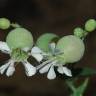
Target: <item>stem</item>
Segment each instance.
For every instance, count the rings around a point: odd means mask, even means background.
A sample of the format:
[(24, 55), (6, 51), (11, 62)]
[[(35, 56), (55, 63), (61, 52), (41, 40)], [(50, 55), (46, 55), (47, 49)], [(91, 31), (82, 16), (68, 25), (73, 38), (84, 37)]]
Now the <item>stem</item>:
[(71, 81), (66, 81), (66, 84), (69, 86), (67, 87), (71, 87), (70, 88), (74, 93), (76, 89)]
[(84, 83), (79, 86), (80, 87), (75, 88), (73, 84), (74, 83), (70, 81), (66, 81), (67, 85), (70, 87), (73, 92), (70, 96), (83, 96), (85, 90), (88, 84), (89, 79), (87, 79), (89, 78), (85, 79)]
[(11, 26), (15, 28), (17, 28), (22, 27), (20, 25), (16, 23), (12, 23)]

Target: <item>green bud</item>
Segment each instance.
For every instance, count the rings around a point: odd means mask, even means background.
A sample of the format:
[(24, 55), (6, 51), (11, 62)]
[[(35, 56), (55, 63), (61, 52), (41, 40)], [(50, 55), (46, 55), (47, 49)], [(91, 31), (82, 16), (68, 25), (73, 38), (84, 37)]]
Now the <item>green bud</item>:
[(4, 18), (0, 18), (0, 28), (3, 29), (8, 29), (10, 26), (10, 21), (8, 19)]
[(33, 37), (31, 33), (32, 32), (30, 32), (27, 30), (23, 28), (16, 28), (14, 29), (10, 32), (9, 33), (6, 39), (6, 41), (8, 45), (11, 49), (15, 49), (19, 48), (23, 49), (24, 48), (28, 49), (28, 50), (32, 48), (33, 42)]
[(74, 35), (80, 38), (82, 38), (84, 35), (84, 30), (82, 28), (78, 27), (74, 29)]
[(93, 19), (89, 19), (85, 24), (85, 30), (89, 32), (94, 31), (96, 28), (96, 21)]
[(61, 58), (64, 58), (60, 60), (63, 60), (61, 62), (69, 63), (73, 63), (79, 61), (83, 56), (85, 48), (85, 46), (82, 40), (77, 37), (73, 35), (67, 35), (69, 36), (65, 36), (58, 41), (57, 44), (56, 48), (60, 50), (60, 51), (64, 53), (59, 56), (60, 57), (61, 55)]
[(49, 52), (49, 43), (53, 42), (51, 41), (58, 38), (59, 37), (55, 34), (51, 33), (46, 33), (42, 35), (37, 39), (36, 45), (41, 49), (46, 52)]

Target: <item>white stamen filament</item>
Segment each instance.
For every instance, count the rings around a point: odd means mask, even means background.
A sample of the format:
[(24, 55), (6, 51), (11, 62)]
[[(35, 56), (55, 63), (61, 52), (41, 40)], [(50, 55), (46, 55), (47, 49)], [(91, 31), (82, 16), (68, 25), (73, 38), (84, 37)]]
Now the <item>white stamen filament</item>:
[(41, 68), (47, 64), (48, 64), (55, 60), (55, 58), (53, 58), (51, 59), (46, 61), (36, 67), (37, 70)]
[(51, 66), (55, 66), (57, 62), (57, 60), (53, 61), (44, 66), (43, 65), (43, 69), (42, 67), (39, 71), (41, 74), (44, 73), (48, 72), (48, 70), (49, 70)]

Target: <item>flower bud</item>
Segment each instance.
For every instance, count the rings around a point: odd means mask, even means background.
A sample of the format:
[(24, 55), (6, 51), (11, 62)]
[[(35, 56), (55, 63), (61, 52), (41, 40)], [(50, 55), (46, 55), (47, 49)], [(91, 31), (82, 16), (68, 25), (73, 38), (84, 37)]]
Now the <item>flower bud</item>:
[(94, 31), (96, 28), (96, 21), (93, 19), (88, 20), (85, 24), (85, 30), (89, 32)]
[(3, 29), (8, 29), (10, 26), (10, 21), (8, 19), (4, 18), (0, 18), (0, 28)]

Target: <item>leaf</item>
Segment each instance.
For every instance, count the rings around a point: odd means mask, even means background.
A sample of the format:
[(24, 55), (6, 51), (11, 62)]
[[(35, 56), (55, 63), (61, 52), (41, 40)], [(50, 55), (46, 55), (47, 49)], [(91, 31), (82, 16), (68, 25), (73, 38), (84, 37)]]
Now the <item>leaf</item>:
[(66, 80), (66, 83), (70, 89), (74, 92), (76, 89), (73, 83), (74, 83), (75, 80), (73, 79), (71, 80)]
[(80, 76), (87, 76), (96, 75), (96, 69), (88, 68), (83, 68), (81, 72), (80, 71)]
[(37, 39), (36, 45), (42, 50), (46, 52), (50, 51), (49, 50), (49, 43), (51, 43), (53, 41), (51, 40), (58, 39), (58, 36), (56, 34), (50, 33), (46, 33), (42, 35)]
[(82, 83), (79, 87), (75, 87), (74, 82), (75, 84), (75, 80), (74, 79), (70, 80), (67, 80), (66, 82), (69, 87), (72, 91), (72, 94), (69, 96), (83, 96), (84, 93), (88, 84), (89, 79), (87, 77), (84, 82), (83, 81), (83, 85)]
[(84, 76), (89, 76), (96, 75), (96, 69), (91, 69), (93, 68), (84, 67), (86, 68), (73, 68), (72, 71), (73, 77)]
[(71, 96), (83, 96), (85, 90), (88, 84), (89, 79), (87, 78), (82, 85), (81, 85), (77, 88), (75, 90)]

